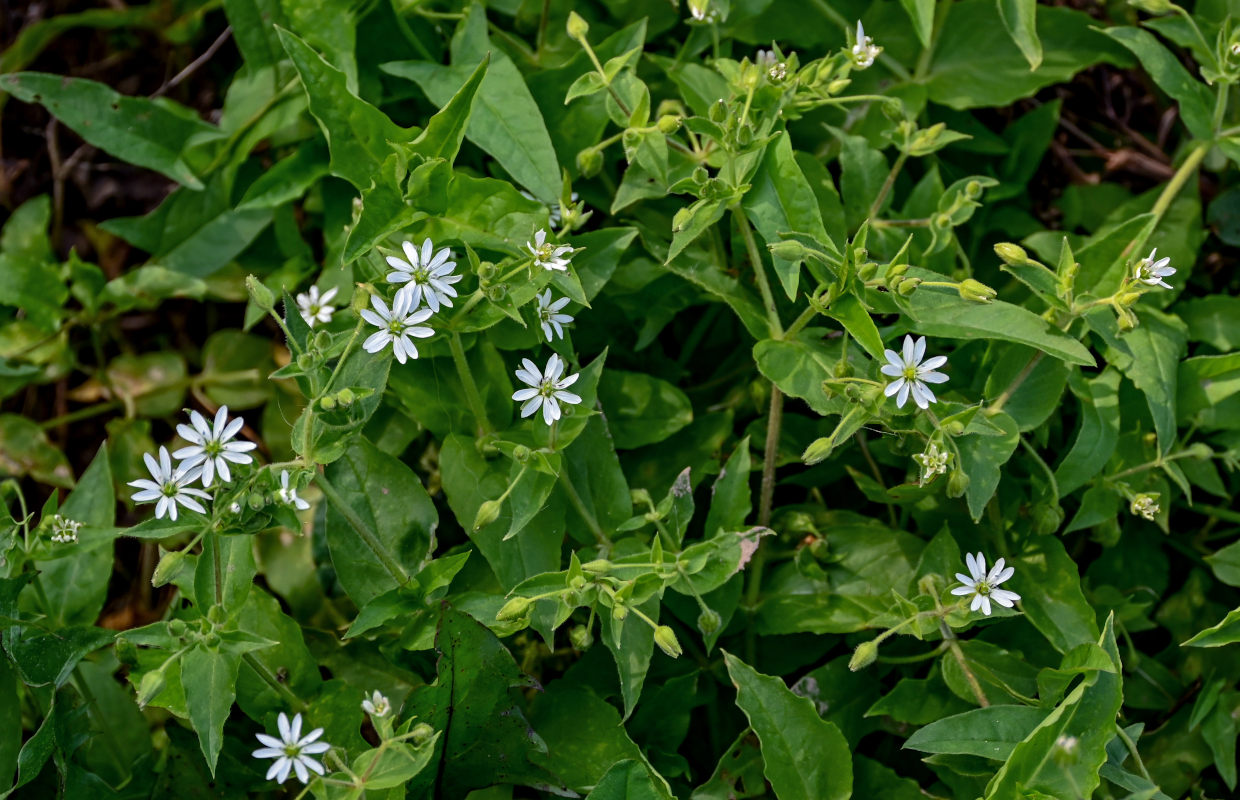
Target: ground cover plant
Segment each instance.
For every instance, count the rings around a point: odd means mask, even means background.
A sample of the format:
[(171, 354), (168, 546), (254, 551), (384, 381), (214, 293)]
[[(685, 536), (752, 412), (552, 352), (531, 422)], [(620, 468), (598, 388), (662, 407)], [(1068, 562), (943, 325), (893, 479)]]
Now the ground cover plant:
[(629, 798), (1221, 798), (1236, 792), (1240, 708), (1240, 512), (1234, 504), (1240, 435), (1240, 182), (1240, 18), (1231, 3), (960, 1), (568, 0), (163, 0), (146, 5), (35, 4), (9, 9), (0, 78), (5, 218), (0, 253), (0, 797)]

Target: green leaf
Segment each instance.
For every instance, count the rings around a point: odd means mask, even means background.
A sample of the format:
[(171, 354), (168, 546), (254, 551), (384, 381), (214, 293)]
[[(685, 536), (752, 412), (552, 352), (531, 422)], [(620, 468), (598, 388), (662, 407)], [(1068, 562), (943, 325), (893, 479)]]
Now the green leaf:
[(670, 800), (671, 796), (665, 787), (658, 785), (652, 778), (649, 769), (637, 760), (622, 760), (614, 763), (586, 797), (586, 800)]
[(439, 736), (438, 732), (431, 740), (417, 747), (403, 743), (389, 744), (385, 748), (368, 750), (359, 755), (354, 762), (352, 768), (355, 774), (366, 776), (365, 783), (367, 792), (401, 787), (424, 770), (431, 762)]
[(1179, 110), (1185, 124), (1196, 138), (1206, 140), (1213, 138), (1212, 110), (1214, 106), (1213, 94), (1207, 86), (1192, 77), (1173, 53), (1164, 46), (1150, 33), (1139, 28), (1118, 26), (1104, 28), (1103, 32), (1132, 52), (1137, 58), (1140, 65), (1150, 76), (1160, 88), (1177, 101)]
[(971, 434), (959, 442), (962, 467), (970, 479), (966, 492), (966, 499), (971, 516), (975, 521), (980, 520), (987, 504), (994, 495), (1003, 474), (1003, 468), (1017, 448), (1019, 441), (1019, 431), (1016, 421), (1006, 414), (1001, 412), (986, 418), (989, 423), (1002, 431), (1001, 435), (989, 435), (989, 426), (984, 426), (975, 418), (966, 429), (966, 434)]
[(1234, 643), (1240, 640), (1240, 607), (1231, 611), (1218, 623), (1201, 631), (1183, 643), (1183, 646), (1206, 647), (1217, 647)]
[(731, 455), (712, 486), (711, 500), (704, 528), (707, 538), (721, 531), (739, 531), (744, 529), (745, 521), (752, 509), (752, 503), (750, 482), (751, 460), (749, 451), (751, 439), (747, 436), (737, 443)]
[(935, 0), (901, 0), (901, 4), (908, 15), (921, 46), (927, 49), (931, 48), (931, 39), (934, 23)]
[(62, 516), (84, 523), (79, 542), (67, 556), (39, 563), (41, 588), (48, 604), (45, 613), (60, 624), (91, 624), (97, 619), (106, 599), (109, 578), (113, 567), (112, 527), (114, 520), (116, 501), (106, 441), (59, 510)]
[(1055, 476), (1061, 496), (1066, 496), (1094, 478), (1108, 462), (1116, 447), (1120, 427), (1119, 390), (1120, 373), (1109, 367), (1093, 379), (1082, 378), (1079, 372), (1073, 372), (1068, 383), (1080, 402), (1081, 416), (1080, 427), (1071, 449), (1056, 469)]
[[(842, 258), (825, 228), (816, 196), (795, 159), (789, 136), (786, 131), (767, 146), (763, 159), (752, 179), (752, 188), (744, 195), (743, 206), (754, 226), (769, 246), (781, 241), (787, 233), (807, 234), (826, 252), (838, 260)], [(800, 261), (789, 261), (771, 254), (774, 270), (789, 299), (796, 298), (801, 266)]]
[(608, 369), (600, 376), (598, 393), (616, 448), (630, 449), (662, 441), (692, 422), (693, 411), (688, 397), (674, 385), (645, 373)]
[(316, 140), (301, 145), (289, 156), (279, 161), (261, 175), (249, 186), (237, 207), (238, 211), (259, 208), (274, 208), (299, 198), (329, 173), (328, 154), (322, 144)]
[(0, 280), (6, 289), (0, 303), (22, 309), (42, 331), (53, 332), (59, 327), (68, 290), (53, 252), (47, 234), (51, 216), (51, 208), (48, 196), (41, 195), (27, 201), (15, 210), (5, 223), (0, 242)]
[(35, 421), (16, 414), (0, 414), (0, 474), (9, 477), (30, 477), (39, 482), (70, 489), (73, 485), (73, 478), (66, 458), (63, 452), (51, 445), (46, 433)]
[[(3, 647), (13, 661), (22, 680), (29, 686), (53, 685), (58, 688), (67, 682), (75, 667), (86, 655), (112, 643), (116, 637), (116, 632), (87, 626), (62, 626), (53, 631), (26, 625), (14, 625), (3, 630)], [(0, 616), (15, 616), (12, 612), (6, 614), (0, 603)]]
[(536, 682), (521, 671), (504, 645), (479, 622), (445, 604), (442, 609), (435, 644), (439, 656), (436, 683), (421, 687), (410, 696), (404, 712), (430, 725), (441, 734), (435, 748), (435, 768), (421, 771), (408, 786), (411, 793), (432, 785), (440, 797), (464, 797), (470, 790), (500, 783), (561, 787), (561, 781), (537, 763), (545, 759), (546, 745), (531, 728), (519, 704), (520, 690), (535, 688)]
[(879, 331), (868, 311), (859, 299), (851, 294), (844, 294), (834, 300), (826, 311), (826, 315), (840, 322), (845, 329), (870, 356), (879, 362), (885, 362), (885, 351)]
[[(1174, 445), (1176, 438), (1176, 407), (1179, 364), (1186, 350), (1186, 332), (1184, 324), (1176, 317), (1148, 309), (1141, 314), (1141, 325), (1118, 339), (1107, 336), (1108, 341), (1107, 360), (1129, 378), (1137, 388), (1143, 392), (1157, 433), (1160, 450), (1165, 454)], [(1095, 321), (1099, 317), (1091, 315), (1089, 323), (1097, 329)]]
[[(1114, 738), (1116, 719), (1123, 698), (1119, 655), (1115, 642), (1113, 618), (1109, 617), (1097, 642), (1111, 658), (1113, 671), (1097, 671), (1088, 676), (1015, 749), (987, 787), (986, 800), (1016, 800), (1037, 792), (1054, 797), (1090, 797), (1100, 781), (1098, 770), (1106, 760), (1106, 745)], [(1074, 737), (1077, 744), (1074, 758), (1070, 760), (1050, 758), (1062, 737)]]
[(1005, 28), (1028, 62), (1031, 70), (1037, 70), (1043, 60), (1042, 45), (1038, 37), (1036, 21), (1037, 9), (1036, 0), (997, 0), (999, 13)]
[(285, 29), (276, 27), (281, 43), (296, 67), (310, 104), (310, 110), (318, 122), (328, 143), (331, 173), (347, 180), (360, 190), (364, 190), (372, 183), (374, 174), (392, 151), (391, 142), (400, 143), (412, 139), (411, 133), (392, 122), (383, 112), (361, 99), (348, 87), (345, 74), (330, 64), (297, 35)]
[(806, 698), (794, 695), (778, 677), (762, 675), (729, 653), (724, 654), (729, 675), (737, 690), (737, 702), (760, 740), (767, 778), (779, 800), (848, 800), (852, 790), (852, 773), (851, 756), (847, 742), (834, 724), (822, 719), (812, 703)]
[(23, 731), (22, 718), (18, 692), (18, 677), (6, 659), (0, 659), (0, 785), (8, 784), (17, 767), (18, 757), (23, 744)]
[(31, 72), (0, 76), (0, 88), (27, 102), (39, 102), (54, 116), (89, 143), (124, 161), (154, 170), (187, 187), (198, 190), (203, 188), (201, 174), (187, 162), (188, 152), (192, 147), (224, 136), (217, 128), (199, 119), (197, 113), (165, 98), (152, 99), (122, 95), (103, 84), (85, 79)]
[(725, 302), (736, 315), (751, 337), (758, 340), (767, 338), (771, 333), (765, 313), (756, 294), (706, 258), (687, 257), (670, 261), (666, 266), (669, 270)]
[(1026, 738), (1047, 716), (1047, 710), (1034, 707), (1010, 705), (992, 705), (939, 719), (915, 731), (904, 743), (904, 748), (930, 753), (965, 754), (1001, 761), (1006, 760), (1018, 744)]
[(630, 738), (615, 707), (586, 688), (564, 681), (555, 681), (539, 696), (530, 711), (530, 722), (546, 743), (548, 751), (547, 766), (569, 785), (583, 790), (603, 782), (610, 766), (633, 762), (650, 781), (650, 772), (642, 762), (642, 751)]
[[(327, 477), (367, 528), (377, 537), (378, 544), (411, 576), (419, 571), (433, 550), (438, 515), (420, 480), (407, 465), (362, 438), (357, 438), (340, 459), (326, 467)], [(359, 606), (400, 584), (372, 549), (333, 507), (328, 507), (325, 525), (328, 545), (340, 583)]]
[[(613, 655), (617, 668), (626, 719), (631, 715), (640, 697), (654, 651), (653, 630), (643, 621), (635, 618), (632, 613), (623, 624), (618, 624), (610, 614), (605, 611), (601, 615), (602, 638)], [(659, 619), (662, 589), (657, 594), (634, 607), (656, 623)]]
[(191, 723), (198, 734), (201, 748), (209, 768), (214, 776), (223, 742), (223, 727), (228, 718), (236, 693), (235, 689), (240, 662), (239, 656), (211, 650), (199, 644), (182, 656), (181, 672)]
[(837, 397), (827, 395), (822, 382), (833, 377), (833, 369), (839, 358), (838, 353), (831, 353), (821, 340), (812, 336), (812, 332), (805, 332), (793, 339), (763, 339), (754, 345), (753, 352), (756, 363), (763, 376), (774, 383), (787, 395), (804, 400), (812, 409), (822, 415), (843, 413), (848, 405)]
[(520, 184), (545, 203), (556, 202), (560, 188), (560, 167), (542, 116), (519, 70), (505, 52), (492, 44), (487, 35), (487, 22), (484, 8), (475, 2), (469, 10), (452, 40), (452, 67), (423, 62), (405, 61), (382, 64), (383, 71), (415, 82), (437, 106), (444, 108), (474, 70), (474, 66), (489, 52), (492, 60), (476, 96), (465, 133), (468, 138), (493, 157)]
[[(1000, 339), (1028, 345), (1070, 364), (1094, 367), (1095, 359), (1080, 342), (1053, 326), (1043, 318), (1022, 307), (998, 300), (983, 304), (965, 300), (955, 291), (943, 291), (933, 287), (924, 287), (916, 290), (908, 300), (908, 312), (914, 319), (917, 332), (927, 336), (948, 337), (963, 339), (983, 338)], [(926, 280), (938, 280), (943, 276), (913, 267), (907, 274)]]
[(1240, 540), (1218, 550), (1213, 554), (1205, 556), (1205, 560), (1209, 563), (1216, 577), (1225, 584), (1232, 586), (1240, 586)]
[(454, 161), (464, 138), (478, 91), (487, 73), (490, 57), (489, 51), (467, 80), (429, 121), (420, 136), (409, 145), (409, 150), (430, 158), (442, 158), (450, 164)]
[[(1101, 62), (1120, 65), (1131, 63), (1126, 53), (1100, 32), (1093, 29), (1094, 19), (1085, 13), (1068, 8), (1044, 6), (1037, 13), (1036, 34), (1043, 47), (1043, 61), (1036, 70), (1031, 70), (1024, 54), (1014, 47), (995, 0), (965, 0), (954, 4), (941, 33), (926, 78), (930, 101), (958, 109), (986, 106), (1004, 106), (1045, 86), (1068, 81), (1077, 71)], [(977, 69), (980, 62), (987, 66), (984, 70)]]
[(1095, 612), (1083, 594), (1077, 565), (1067, 553), (1060, 538), (1053, 536), (1040, 536), (1031, 540), (1015, 561), (1018, 592), (1022, 597), (1021, 606), (1027, 617), (1060, 653), (1066, 653), (1079, 645), (1095, 642), (1099, 636)]

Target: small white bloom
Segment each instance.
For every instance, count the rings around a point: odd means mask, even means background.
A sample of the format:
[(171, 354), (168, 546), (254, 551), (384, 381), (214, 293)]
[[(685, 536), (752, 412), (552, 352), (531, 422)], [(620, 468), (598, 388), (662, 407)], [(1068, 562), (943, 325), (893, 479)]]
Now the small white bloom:
[(296, 300), (301, 315), (307, 324), (312, 328), (318, 323), (330, 323), (335, 310), (329, 303), (337, 293), (338, 288), (332, 288), (321, 294), (317, 286), (311, 286), (307, 293), (298, 293)]
[(320, 727), (301, 737), (302, 719), (300, 714), (296, 714), (291, 723), (285, 713), (281, 712), (278, 718), (279, 738), (260, 733), (255, 735), (264, 746), (251, 754), (256, 758), (276, 759), (266, 774), (266, 779), (273, 779), (282, 784), (289, 777), (290, 771), (295, 771), (298, 779), (305, 785), (311, 780), (309, 772), (312, 771), (319, 775), (325, 774), (324, 765), (311, 756), (327, 752), (331, 747), (328, 743), (317, 741), (325, 730)]
[(966, 562), (971, 574), (967, 576), (957, 572), (955, 577), (964, 585), (951, 590), (952, 594), (958, 596), (973, 596), (969, 609), (976, 612), (980, 607), (985, 615), (991, 615), (991, 600), (1009, 609), (1021, 598), (1017, 593), (996, 587), (1013, 576), (1014, 567), (1004, 568), (1004, 559), (1000, 557), (988, 574), (984, 556), (980, 552), (976, 554), (966, 554)]
[(860, 69), (865, 69), (872, 65), (877, 56), (882, 52), (882, 48), (875, 45), (872, 38), (866, 35), (861, 21), (858, 19), (856, 31), (856, 40), (851, 49), (852, 58), (855, 66)]
[(935, 370), (947, 362), (946, 356), (937, 356), (924, 360), (926, 345), (924, 335), (915, 340), (907, 334), (903, 340), (902, 353), (887, 349), (885, 353), (889, 363), (882, 366), (880, 370), (884, 375), (894, 378), (883, 391), (887, 397), (895, 395), (898, 408), (902, 408), (911, 394), (918, 407), (924, 409), (938, 400), (926, 383), (942, 383), (948, 380), (948, 376)]
[(785, 62), (779, 61), (776, 53), (772, 50), (759, 50), (755, 57), (755, 62), (758, 68), (763, 71), (772, 82), (779, 82), (785, 79), (787, 75), (787, 66)]
[(1159, 495), (1151, 493), (1142, 493), (1135, 496), (1132, 500), (1130, 506), (1130, 512), (1147, 520), (1154, 521), (1160, 510), (1160, 506), (1157, 501)]
[(1233, 57), (1240, 57), (1240, 42), (1233, 42), (1229, 47), (1230, 52)]
[(364, 711), (371, 716), (378, 718), (384, 717), (390, 712), (391, 708), (389, 700), (379, 690), (374, 690), (370, 698), (364, 698), (361, 705)]
[(713, 16), (713, 12), (710, 8), (710, 0), (688, 0), (688, 6), (691, 16), (698, 21), (706, 21), (709, 17)]
[(538, 302), (537, 314), (543, 331), (548, 342), (554, 338), (553, 333), (562, 339), (564, 335), (563, 326), (572, 322), (574, 318), (570, 315), (559, 312), (570, 302), (569, 298), (565, 297), (552, 301), (551, 289), (547, 289), (543, 293), (536, 295)]
[(51, 541), (62, 544), (75, 543), (78, 541), (78, 532), (82, 526), (81, 522), (55, 514), (52, 519), (52, 529), (50, 537)]
[(205, 488), (212, 484), (217, 472), (222, 482), (231, 482), (229, 463), (248, 464), (254, 459), (247, 453), (256, 448), (255, 442), (231, 441), (245, 423), (241, 417), (227, 420), (228, 410), (226, 405), (220, 407), (215, 415), (213, 427), (197, 410), (190, 412), (192, 427), (182, 424), (177, 425), (177, 433), (190, 444), (174, 452), (172, 456), (182, 461), (181, 467), (202, 466), (202, 482)]
[(1171, 285), (1167, 284), (1163, 279), (1175, 274), (1178, 270), (1167, 266), (1170, 261), (1169, 257), (1156, 258), (1156, 248), (1154, 248), (1148, 257), (1136, 263), (1134, 270), (1134, 279), (1148, 285), (1157, 285), (1167, 289), (1173, 289)]
[(288, 471), (283, 470), (280, 478), (281, 486), (278, 490), (278, 494), (279, 498), (282, 503), (292, 505), (299, 510), (306, 510), (310, 508), (310, 504), (306, 501), (298, 496), (297, 490), (295, 486), (290, 487), (290, 480)]
[(428, 238), (423, 241), (420, 253), (410, 241), (402, 242), (402, 248), (407, 260), (389, 256), (385, 259), (394, 270), (387, 275), (389, 283), (407, 283), (401, 290), (412, 295), (411, 308), (418, 308), (423, 297), (432, 312), (438, 312), (441, 306), (452, 307), (451, 298), (458, 296), (452, 285), (460, 281), (463, 276), (452, 274), (456, 265), (449, 248), (442, 248), (435, 254), (432, 241)]
[(536, 233), (533, 242), (527, 242), (527, 247), (533, 256), (533, 265), (549, 270), (566, 271), (573, 253), (573, 247), (566, 245), (557, 245), (551, 242), (546, 242), (546, 231), (541, 229)]
[(403, 365), (408, 358), (418, 358), (417, 348), (410, 337), (425, 338), (432, 336), (434, 332), (432, 328), (418, 325), (428, 319), (433, 312), (429, 309), (414, 310), (414, 296), (404, 291), (397, 291), (390, 311), (381, 298), (372, 295), (371, 302), (375, 310), (365, 309), (360, 312), (363, 319), (380, 329), (368, 337), (362, 346), (367, 352), (377, 353), (391, 343), (395, 357)]
[(931, 441), (923, 453), (913, 455), (913, 459), (921, 468), (919, 483), (924, 485), (930, 482), (936, 475), (945, 474), (952, 454), (949, 450), (940, 450), (936, 442)]
[(201, 466), (188, 466), (184, 462), (174, 469), (167, 448), (160, 446), (158, 462), (150, 453), (142, 455), (152, 478), (131, 481), (127, 484), (140, 490), (131, 497), (137, 503), (157, 501), (155, 518), (162, 518), (166, 515), (175, 522), (178, 515), (178, 503), (194, 511), (206, 514), (205, 508), (194, 498), (210, 499), (209, 493), (187, 486), (200, 478), (202, 470)]
[(560, 402), (574, 405), (581, 403), (581, 397), (565, 390), (578, 380), (580, 374), (574, 374), (561, 378), (565, 368), (564, 362), (558, 354), (553, 354), (541, 375), (535, 363), (528, 359), (522, 359), (522, 367), (515, 371), (516, 377), (530, 388), (521, 389), (512, 394), (512, 399), (523, 403), (521, 410), (521, 417), (529, 417), (542, 407), (544, 420), (548, 425), (561, 418)]

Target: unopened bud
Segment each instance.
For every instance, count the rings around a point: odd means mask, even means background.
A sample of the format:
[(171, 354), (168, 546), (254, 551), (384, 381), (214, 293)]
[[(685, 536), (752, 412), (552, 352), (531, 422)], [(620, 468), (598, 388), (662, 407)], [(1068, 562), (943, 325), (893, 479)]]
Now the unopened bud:
[(832, 370), (834, 377), (841, 378), (851, 377), (854, 371), (850, 362), (846, 360), (842, 359), (837, 361)]
[(710, 120), (716, 123), (723, 123), (727, 118), (728, 113), (726, 103), (720, 99), (711, 105), (708, 111), (708, 116)]
[(949, 214), (943, 213), (939, 213), (933, 219), (934, 226), (942, 230), (946, 230), (952, 228), (952, 220)]
[(841, 78), (830, 82), (827, 86), (826, 90), (828, 95), (835, 95), (841, 92), (851, 84), (851, 80), (846, 78)]
[(209, 649), (214, 651), (218, 648), (222, 641), (222, 640), (218, 633), (213, 631), (203, 636), (203, 644)]
[(681, 123), (679, 118), (674, 115), (668, 114), (660, 117), (657, 124), (660, 132), (666, 135), (670, 135), (676, 132), (679, 128)]
[(951, 420), (951, 421), (943, 425), (942, 428), (947, 434), (954, 437), (958, 437), (964, 433), (965, 427), (963, 423), (958, 420)]
[(1123, 306), (1130, 306), (1137, 302), (1141, 295), (1139, 292), (1124, 292), (1119, 294), (1116, 299), (1119, 304)]
[(326, 411), (331, 411), (335, 409), (337, 405), (337, 401), (335, 397), (327, 396), (319, 399), (318, 403), (321, 410)]
[(574, 11), (570, 11), (566, 26), (568, 36), (575, 40), (582, 40), (587, 36), (589, 29), (589, 25), (586, 20)]
[(594, 638), (590, 628), (583, 626), (576, 626), (570, 629), (569, 634), (570, 643), (575, 650), (582, 651), (589, 649), (593, 643)]
[(950, 475), (947, 486), (947, 493), (950, 498), (958, 498), (963, 496), (967, 490), (970, 483), (970, 479), (967, 473), (960, 470), (955, 470)]
[(776, 242), (770, 245), (769, 249), (773, 256), (788, 261), (797, 261), (804, 260), (808, 249), (798, 241), (791, 239), (785, 239)]
[(683, 651), (673, 630), (669, 626), (661, 625), (655, 629), (654, 636), (654, 641), (664, 653), (671, 657), (676, 658), (680, 656)]
[(985, 285), (974, 279), (970, 278), (959, 283), (957, 288), (960, 296), (963, 299), (975, 302), (986, 303), (992, 302), (997, 294), (995, 290)]
[(331, 335), (326, 331), (321, 330), (315, 334), (312, 343), (313, 348), (320, 351), (326, 351), (331, 345), (332, 339)]
[(490, 302), (497, 303), (503, 300), (507, 294), (507, 287), (503, 284), (493, 284), (485, 288), (485, 296)]
[(982, 193), (982, 186), (977, 180), (970, 180), (965, 187), (965, 193), (968, 198), (973, 199), (977, 199)]
[(317, 360), (314, 355), (307, 353), (302, 353), (297, 357), (296, 362), (297, 367), (304, 372), (307, 372), (314, 368)]
[(1130, 0), (1130, 4), (1136, 8), (1154, 15), (1160, 15), (1170, 13), (1174, 10), (1174, 5), (1168, 0)]
[(179, 638), (184, 636), (188, 629), (186, 624), (183, 620), (175, 619), (168, 622), (168, 631), (170, 635)]
[(1127, 332), (1133, 330), (1137, 326), (1138, 321), (1134, 313), (1127, 308), (1121, 307), (1117, 311), (1117, 326), (1121, 332)]
[(802, 460), (808, 465), (816, 464), (827, 458), (834, 449), (834, 443), (832, 437), (821, 437), (810, 444), (806, 449), (802, 455)]
[(434, 734), (434, 729), (428, 723), (419, 723), (410, 731), (412, 743), (416, 746), (421, 746), (431, 739)]
[(677, 232), (683, 230), (691, 219), (693, 212), (690, 207), (684, 207), (677, 210), (673, 217), (672, 224), (672, 231)]
[(580, 575), (576, 575), (571, 578), (569, 584), (573, 590), (579, 590), (585, 587), (586, 581), (584, 577)]
[(213, 604), (208, 610), (207, 619), (214, 625), (218, 625), (225, 621), (226, 616), (224, 608), (218, 604)]
[(630, 609), (622, 603), (617, 603), (612, 610), (612, 616), (617, 621), (623, 621), (628, 615)]
[(273, 312), (275, 299), (273, 292), (254, 275), (249, 275), (246, 279), (246, 286), (250, 297), (256, 306), (265, 312)]
[(693, 171), (691, 176), (693, 181), (699, 186), (705, 184), (710, 178), (708, 170), (701, 166), (697, 166)]
[(722, 622), (720, 615), (712, 609), (706, 608), (701, 611), (698, 618), (697, 624), (700, 631), (705, 635), (709, 635), (718, 630)]
[(479, 507), (474, 520), (473, 529), (476, 531), (496, 521), (502, 509), (502, 502), (497, 500), (492, 499), (482, 503)]
[(907, 277), (900, 282), (897, 292), (902, 296), (910, 296), (920, 284), (921, 280), (917, 278)]
[(495, 618), (499, 621), (509, 621), (521, 619), (527, 615), (533, 603), (531, 599), (521, 596), (516, 596), (507, 601), (497, 614)]
[(514, 460), (519, 463), (523, 463), (527, 461), (531, 454), (529, 447), (519, 444), (514, 447), (512, 456)]
[(160, 668), (146, 673), (141, 678), (137, 692), (137, 702), (140, 708), (144, 708), (162, 692), (167, 683), (164, 665)]
[(826, 539), (817, 537), (809, 544), (809, 549), (812, 556), (817, 560), (821, 562), (826, 562), (831, 557), (831, 553), (829, 545)]
[(603, 156), (601, 151), (595, 147), (589, 147), (582, 150), (577, 154), (576, 161), (578, 170), (582, 177), (587, 178), (593, 177), (599, 173), (603, 165)]
[(168, 584), (179, 569), (185, 555), (182, 551), (171, 551), (163, 554), (152, 575), (151, 581), (153, 587), (158, 588)]
[(335, 397), (336, 402), (341, 406), (346, 408), (352, 405), (356, 398), (356, 396), (352, 389), (346, 387), (338, 392)]
[(612, 567), (611, 562), (605, 559), (595, 559), (582, 565), (582, 571), (595, 575), (605, 575), (609, 573)]
[(849, 662), (849, 669), (854, 672), (864, 668), (875, 662), (877, 658), (879, 647), (876, 641), (872, 640), (867, 640), (858, 645), (853, 654)]
[(493, 262), (485, 261), (480, 264), (478, 268), (478, 274), (481, 281), (491, 281), (498, 273), (498, 269)]
[(877, 272), (878, 265), (874, 262), (870, 261), (862, 262), (858, 267), (858, 275), (863, 281), (867, 281), (873, 279)]
[(994, 251), (1004, 262), (1010, 266), (1023, 266), (1030, 263), (1027, 252), (1023, 248), (1016, 244), (1008, 242), (1002, 242), (994, 245)]

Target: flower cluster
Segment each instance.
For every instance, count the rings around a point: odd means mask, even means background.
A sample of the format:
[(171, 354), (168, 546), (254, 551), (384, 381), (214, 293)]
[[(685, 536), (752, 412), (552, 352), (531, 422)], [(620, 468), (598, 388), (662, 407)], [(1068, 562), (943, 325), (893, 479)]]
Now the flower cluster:
[(52, 542), (63, 544), (76, 543), (78, 539), (78, 532), (82, 526), (81, 522), (55, 514), (52, 519), (51, 532), (50, 538)]
[[(253, 442), (233, 441), (245, 422), (240, 417), (228, 420), (228, 406), (221, 406), (214, 417), (213, 424), (197, 411), (190, 411), (190, 425), (177, 425), (178, 434), (189, 443), (170, 455), (166, 447), (160, 446), (157, 457), (149, 453), (142, 455), (151, 477), (130, 481), (129, 485), (137, 489), (132, 498), (137, 503), (156, 502), (155, 518), (169, 517), (174, 522), (178, 516), (178, 505), (200, 513), (207, 513), (200, 500), (211, 500), (210, 493), (190, 485), (201, 480), (203, 488), (210, 488), (217, 478), (224, 484), (233, 480), (229, 464), (250, 464), (253, 460), (249, 452), (257, 447)], [(174, 467), (172, 458), (180, 462)]]
[(931, 441), (923, 453), (913, 455), (913, 459), (920, 466), (920, 474), (919, 483), (923, 486), (933, 480), (936, 475), (946, 474), (952, 453), (946, 450), (941, 450), (936, 442)]

